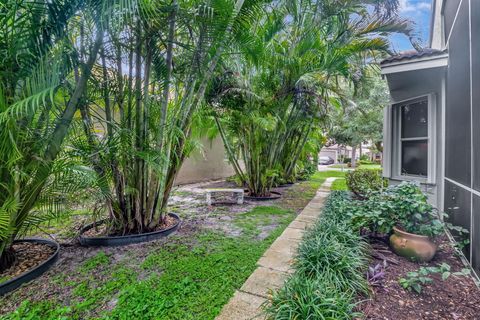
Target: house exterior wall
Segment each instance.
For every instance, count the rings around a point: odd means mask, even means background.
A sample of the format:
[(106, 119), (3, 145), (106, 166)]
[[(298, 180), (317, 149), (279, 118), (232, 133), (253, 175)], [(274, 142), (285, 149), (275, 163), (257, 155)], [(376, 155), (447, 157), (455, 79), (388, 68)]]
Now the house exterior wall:
[[(448, 63), (441, 67), (435, 66), (428, 68), (412, 68), (393, 72), (387, 75), (393, 105), (397, 102), (430, 93), (436, 96), (435, 134), (431, 141), (436, 145), (435, 156), (429, 159), (429, 165), (436, 170), (434, 182), (421, 184), (429, 196), (430, 203), (448, 214), (447, 222), (463, 227), (469, 231), (470, 245), (466, 246), (463, 251), (465, 257), (471, 264), (476, 273), (480, 276), (480, 0), (438, 0), (433, 2), (431, 47), (437, 49), (448, 51)], [(384, 173), (394, 183), (398, 183), (393, 172), (398, 160), (395, 156), (396, 141), (393, 133), (396, 123), (390, 106), (385, 111), (384, 130), (385, 144)], [(453, 233), (454, 239), (463, 240), (466, 236)], [(404, 61), (402, 66), (410, 66), (416, 61)]]
[[(476, 273), (480, 275), (480, 127), (480, 95), (478, 91), (480, 83), (480, 0), (446, 0), (444, 4), (443, 17), (445, 24), (445, 43), (449, 53), (449, 65), (447, 71), (445, 124), (446, 128), (445, 158), (444, 203), (445, 210), (449, 216), (448, 221), (456, 225), (462, 226), (468, 230), (471, 244), (464, 249), (465, 256), (471, 263)], [(458, 239), (459, 235), (453, 235)]]
[(431, 158), (431, 162), (428, 166), (433, 166), (431, 181), (420, 181), (422, 190), (427, 194), (430, 203), (436, 207), (442, 210), (443, 206), (442, 194), (443, 190), (443, 175), (442, 171), (443, 163), (443, 159), (442, 155), (444, 146), (442, 113), (445, 105), (443, 90), (445, 74), (445, 70), (442, 68), (426, 69), (419, 72), (415, 70), (392, 75), (388, 77), (391, 99), (391, 105), (385, 110), (384, 119), (384, 151), (383, 168), (384, 176), (390, 179), (390, 184), (394, 185), (406, 180), (413, 180), (409, 178), (400, 176), (396, 173), (396, 169), (400, 166), (397, 150), (399, 139), (398, 135), (394, 134), (398, 128), (396, 121), (399, 121), (394, 116), (394, 110), (395, 105), (404, 101), (419, 97), (428, 96), (432, 96), (432, 117), (430, 125), (434, 133), (431, 135), (429, 143), (433, 145), (434, 154)]
[(217, 137), (212, 140), (204, 139), (201, 142), (203, 146), (202, 150), (194, 151), (190, 157), (185, 160), (175, 180), (175, 185), (179, 185), (225, 178), (235, 174), (233, 167), (228, 162), (223, 143), (220, 137)]

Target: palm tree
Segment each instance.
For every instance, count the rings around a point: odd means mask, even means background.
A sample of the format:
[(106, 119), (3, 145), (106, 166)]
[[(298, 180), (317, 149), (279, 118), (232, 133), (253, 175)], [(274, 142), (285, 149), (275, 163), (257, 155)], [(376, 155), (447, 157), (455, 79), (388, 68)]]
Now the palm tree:
[[(39, 210), (36, 206), (46, 186), (52, 187), (51, 172), (62, 172), (61, 165), (55, 162), (62, 150), (62, 145), (75, 114), (83, 98), (90, 74), (103, 41), (103, 22), (108, 13), (107, 4), (100, 4), (96, 1), (56, 1), (5, 0), (0, 6), (0, 55), (2, 62), (0, 69), (0, 249), (0, 272), (15, 262), (15, 255), (11, 246), (14, 239), (25, 232), (31, 224), (42, 220), (40, 216), (46, 210)], [(74, 31), (78, 30), (77, 17), (89, 20), (94, 31), (91, 45), (83, 47), (79, 55)], [(75, 69), (75, 78), (71, 75)]]
[[(288, 181), (294, 179), (296, 164), (310, 136), (328, 117), (328, 108), (339, 105), (338, 101), (345, 98), (340, 86), (340, 82), (353, 83), (363, 68), (388, 51), (387, 35), (392, 32), (411, 33), (410, 24), (390, 14), (371, 13), (366, 6), (373, 1), (317, 1), (300, 0), (277, 2), (266, 17), (253, 27), (251, 45), (241, 48), (244, 55), (237, 57), (237, 63), (227, 67), (228, 80), (220, 79), (212, 90), (211, 104), (215, 107), (217, 120), (227, 150), (239, 177), (248, 187), (252, 195), (267, 196), (274, 180), (279, 176)], [(234, 163), (239, 163), (239, 155), (232, 151), (240, 148), (245, 165), (245, 170)], [(382, 2), (380, 8), (393, 9)]]
[(141, 233), (156, 230), (166, 222), (166, 209), (174, 180), (183, 161), (193, 148), (191, 138), (192, 122), (203, 103), (204, 93), (215, 71), (235, 33), (254, 18), (255, 13), (264, 1), (256, 0), (234, 0), (181, 2), (173, 0), (159, 3), (144, 2), (137, 16), (114, 15), (110, 18), (116, 22), (107, 32), (104, 43), (100, 51), (100, 60), (89, 83), (89, 95), (81, 108), (85, 135), (76, 139), (75, 146), (96, 171), (102, 183), (102, 190), (109, 223), (109, 233), (116, 234)]

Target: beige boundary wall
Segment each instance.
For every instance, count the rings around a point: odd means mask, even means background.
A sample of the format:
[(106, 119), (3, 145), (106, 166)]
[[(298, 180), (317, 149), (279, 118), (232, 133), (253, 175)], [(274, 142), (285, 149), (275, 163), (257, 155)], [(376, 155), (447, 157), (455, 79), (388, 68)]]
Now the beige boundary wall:
[(212, 140), (202, 138), (201, 142), (203, 148), (192, 153), (192, 154), (189, 158), (185, 160), (181, 168), (175, 181), (175, 185), (180, 185), (224, 178), (234, 175), (235, 173), (232, 166), (228, 162), (223, 144), (222, 139), (218, 137)]

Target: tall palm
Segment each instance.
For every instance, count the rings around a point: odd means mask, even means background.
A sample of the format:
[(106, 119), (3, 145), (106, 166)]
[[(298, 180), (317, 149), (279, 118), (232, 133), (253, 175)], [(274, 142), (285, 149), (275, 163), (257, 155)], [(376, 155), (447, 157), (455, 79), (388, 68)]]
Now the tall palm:
[[(34, 209), (47, 185), (53, 170), (59, 169), (55, 162), (62, 149), (62, 143), (67, 135), (68, 129), (85, 91), (88, 80), (103, 38), (103, 27), (101, 22), (107, 6), (94, 1), (71, 1), (51, 0), (47, 1), (7, 0), (0, 5), (0, 56), (2, 62), (0, 66), (0, 245), (0, 271), (10, 266), (15, 260), (15, 255), (11, 246), (13, 240), (20, 234), (34, 221), (38, 221), (40, 211)], [(76, 16), (91, 20), (95, 33), (91, 46), (83, 48), (84, 61), (80, 61), (73, 31), (76, 27)], [(76, 78), (72, 77), (72, 70), (77, 66)]]
[(258, 0), (180, 1), (172, 0), (159, 2), (143, 1), (138, 15), (125, 17), (117, 16), (111, 18), (117, 23), (108, 29), (98, 66), (89, 84), (89, 95), (82, 108), (85, 136), (77, 139), (76, 146), (83, 156), (92, 165), (103, 182), (104, 203), (109, 217), (109, 232), (117, 234), (141, 233), (157, 229), (165, 222), (167, 204), (174, 180), (183, 161), (192, 149), (191, 136), (193, 120), (203, 101), (205, 91), (218, 64), (224, 57), (235, 32), (253, 19), (253, 14), (263, 2)]
[[(280, 174), (286, 179), (292, 179), (297, 162), (314, 127), (321, 125), (328, 114), (328, 108), (343, 96), (339, 82), (354, 82), (357, 74), (369, 63), (389, 50), (386, 35), (392, 32), (412, 33), (408, 23), (388, 14), (371, 13), (366, 6), (372, 1), (319, 1), (299, 0), (295, 1), (276, 2), (270, 14), (253, 27), (251, 45), (245, 48), (237, 64), (226, 67), (234, 71), (227, 73), (241, 79), (226, 82), (213, 90), (217, 96), (211, 103), (217, 107), (218, 126), (230, 123), (222, 135), (231, 158), (238, 162), (238, 155), (234, 152), (235, 146), (228, 143), (234, 141), (241, 150), (245, 163), (245, 171), (239, 166), (235, 166), (237, 173), (249, 187), (251, 193), (261, 196), (268, 194), (273, 179)], [(274, 127), (266, 130), (258, 120), (267, 117), (275, 119)], [(237, 99), (236, 106), (231, 106), (231, 99)], [(261, 97), (252, 101), (251, 96)], [(248, 70), (248, 75), (244, 75), (243, 70)], [(243, 129), (237, 126), (243, 123)], [(228, 139), (229, 134), (235, 138)]]

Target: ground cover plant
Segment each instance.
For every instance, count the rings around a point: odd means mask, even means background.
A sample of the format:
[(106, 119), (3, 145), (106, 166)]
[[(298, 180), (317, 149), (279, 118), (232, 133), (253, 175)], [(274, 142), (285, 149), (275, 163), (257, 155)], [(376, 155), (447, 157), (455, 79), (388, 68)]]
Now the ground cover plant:
[[(377, 285), (371, 287), (372, 292), (369, 299), (361, 302), (358, 306), (357, 310), (363, 313), (365, 319), (373, 320), (388, 319), (410, 320), (411, 319), (444, 320), (459, 319), (463, 320), (476, 319), (480, 310), (480, 294), (477, 286), (471, 275), (466, 275), (465, 266), (461, 260), (458, 251), (447, 237), (442, 236), (438, 241), (439, 247), (434, 259), (428, 263), (420, 264), (399, 257), (391, 251), (385, 243), (376, 241), (372, 242), (372, 259), (371, 266), (386, 263), (381, 279)], [(419, 293), (412, 287), (420, 284)], [(446, 272), (450, 272), (449, 276), (442, 276)], [(399, 281), (402, 277), (405, 281)], [(432, 280), (425, 280), (424, 277)]]
[[(318, 173), (309, 180), (281, 189), (283, 197), (275, 202), (257, 203), (247, 203), (243, 206), (216, 206), (207, 208), (201, 187), (185, 186), (175, 191), (169, 209), (181, 216), (184, 221), (179, 231), (168, 239), (123, 247), (95, 249), (69, 245), (62, 248), (60, 261), (51, 271), (26, 287), (0, 299), (0, 319), (88, 319), (92, 318), (109, 319), (123, 319), (127, 317), (138, 319), (213, 319), (232, 295), (235, 289), (239, 288), (256, 267), (256, 261), (295, 216), (311, 199), (320, 185), (325, 181), (325, 174)], [(67, 224), (76, 225), (70, 218), (60, 224), (62, 228)], [(70, 243), (71, 239), (63, 238), (64, 244)]]
[(354, 311), (357, 297), (368, 293), (368, 284), (364, 275), (368, 266), (368, 244), (357, 231), (349, 225), (347, 216), (340, 214), (339, 209), (348, 207), (351, 200), (345, 192), (333, 192), (327, 200), (321, 216), (315, 225), (304, 237), (299, 247), (298, 252), (294, 265), (294, 274), (288, 278), (283, 288), (275, 292), (265, 308), (268, 319), (352, 319), (360, 315)]

